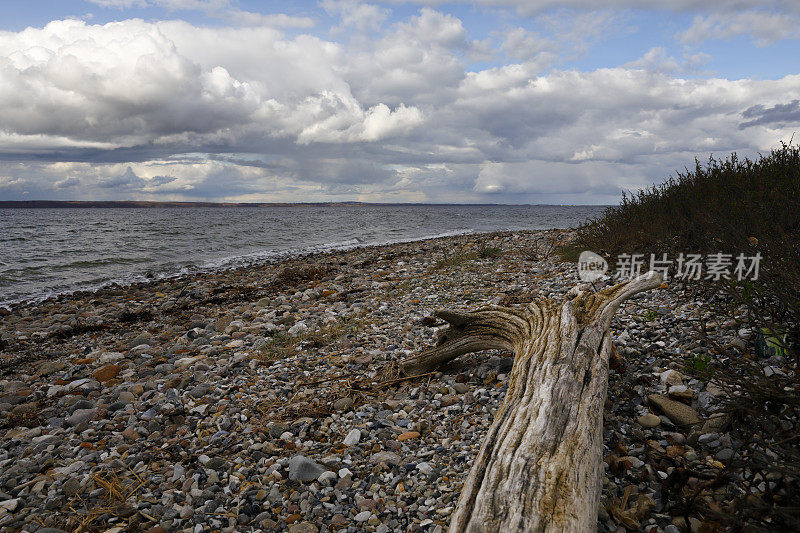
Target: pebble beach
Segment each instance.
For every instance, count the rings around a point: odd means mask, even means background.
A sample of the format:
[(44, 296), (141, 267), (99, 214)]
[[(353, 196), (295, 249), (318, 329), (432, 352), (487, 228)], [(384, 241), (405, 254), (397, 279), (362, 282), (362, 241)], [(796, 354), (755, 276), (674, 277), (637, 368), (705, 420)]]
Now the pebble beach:
[[(439, 321), (430, 315), (438, 308), (468, 310), (487, 304), (517, 306), (538, 298), (562, 299), (579, 282), (575, 264), (560, 261), (552, 252), (554, 244), (571, 238), (568, 230), (547, 230), (465, 235), (304, 255), (256, 265), (73, 294), (0, 310), (0, 531), (160, 531), (439, 532), (446, 531), (463, 482), (504, 395), (514, 354), (497, 351), (463, 356), (446, 369), (411, 378), (399, 374), (398, 361), (432, 344)], [(597, 531), (700, 532), (703, 520), (675, 504), (692, 491), (710, 507), (722, 508), (743, 490), (737, 480), (719, 480), (717, 474), (731, 461), (746, 459), (740, 437), (715, 402), (724, 391), (686, 372), (686, 357), (716, 357), (709, 344), (697, 339), (697, 327), (719, 344), (747, 351), (753, 332), (715, 316), (711, 305), (669, 287), (643, 293), (623, 304), (611, 326), (614, 342), (604, 420), (605, 478)], [(777, 356), (762, 363), (773, 372), (789, 372), (788, 362)]]

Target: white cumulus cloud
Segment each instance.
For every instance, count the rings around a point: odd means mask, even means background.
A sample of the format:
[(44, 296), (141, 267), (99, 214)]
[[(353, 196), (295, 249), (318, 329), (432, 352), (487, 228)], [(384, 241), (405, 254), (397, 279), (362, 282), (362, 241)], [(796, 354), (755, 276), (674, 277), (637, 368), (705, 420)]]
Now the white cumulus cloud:
[[(540, 21), (561, 37), (512, 25), (475, 42), (459, 17), (425, 6), (396, 23), (382, 17), (383, 3), (326, 2), (341, 28), (364, 30), (357, 38), (342, 40), (283, 30), (294, 23), (255, 18), (232, 25), (197, 25), (183, 20), (149, 21), (133, 19), (96, 25), (77, 20), (54, 21), (40, 28), (0, 32), (0, 177), (0, 198), (118, 198), (250, 200), (413, 199), (417, 201), (563, 201), (614, 202), (621, 189), (649, 185), (700, 156), (766, 150), (797, 129), (800, 75), (792, 74), (776, 80), (730, 79), (697, 74), (709, 57), (696, 49), (677, 56), (658, 46), (641, 52), (639, 59), (619, 67), (584, 70), (561, 68), (558, 59), (602, 38), (602, 32), (588, 30), (591, 20), (554, 11)], [(505, 61), (481, 68), (469, 63), (476, 54)], [(602, 24), (615, 24), (617, 14), (603, 12)]]
[(697, 15), (690, 28), (677, 35), (684, 44), (695, 44), (714, 39), (729, 39), (742, 35), (750, 35), (757, 46), (766, 46), (783, 39), (800, 39), (800, 16), (776, 12), (749, 10), (749, 11), (730, 13), (717, 13), (709, 15)]

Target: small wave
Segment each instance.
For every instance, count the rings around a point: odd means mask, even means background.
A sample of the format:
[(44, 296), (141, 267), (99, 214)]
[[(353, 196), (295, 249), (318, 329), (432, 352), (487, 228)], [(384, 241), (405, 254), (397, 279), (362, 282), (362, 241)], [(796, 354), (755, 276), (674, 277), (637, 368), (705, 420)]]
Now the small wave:
[(404, 238), (375, 240), (366, 241), (362, 238), (356, 237), (343, 241), (338, 241), (322, 244), (291, 248), (284, 250), (266, 250), (205, 261), (199, 266), (203, 270), (212, 270), (245, 266), (263, 261), (271, 261), (296, 256), (333, 251), (345, 251), (363, 247), (372, 247), (411, 242), (462, 235), (467, 235), (476, 233), (475, 229), (463, 229), (446, 232)]
[[(514, 208), (472, 207), (400, 207), (394, 208), (340, 208), (255, 210), (197, 211), (198, 217), (184, 217), (185, 211), (174, 221), (175, 211), (147, 211), (147, 217), (131, 220), (132, 212), (87, 210), (82, 218), (65, 222), (56, 217), (41, 219), (39, 211), (31, 212), (38, 224), (32, 226), (25, 220), (13, 220), (13, 234), (5, 233), (2, 273), (5, 279), (0, 290), (0, 304), (42, 300), (62, 294), (101, 289), (111, 284), (126, 285), (180, 276), (191, 272), (225, 270), (315, 253), (360, 248), (493, 231), (572, 226), (591, 214), (592, 209), (554, 211), (539, 207)], [(74, 239), (64, 240), (64, 231), (75, 232), (80, 228)], [(303, 245), (315, 238), (329, 242)], [(435, 231), (448, 226), (455, 229)]]
[(70, 295), (81, 292), (95, 292), (114, 285), (126, 287), (138, 283), (160, 281), (166, 279), (176, 278), (187, 275), (197, 270), (190, 265), (185, 265), (176, 270), (153, 273), (137, 273), (129, 276), (83, 282), (67, 289), (43, 289), (40, 293), (33, 297), (29, 295), (13, 297), (0, 301), (0, 308), (10, 309), (11, 305), (22, 303), (37, 303), (54, 297)]
[[(51, 268), (56, 271), (60, 271), (71, 270), (77, 268), (87, 268), (103, 266), (146, 263), (151, 261), (151, 259), (142, 257), (137, 258), (117, 257), (109, 257), (105, 258), (92, 260), (80, 260), (69, 263), (49, 266)], [(43, 267), (47, 268), (48, 266)]]
[[(35, 296), (21, 296), (0, 300), (0, 307), (10, 308), (11, 305), (22, 303), (37, 303), (53, 297), (87, 291), (94, 292), (113, 285), (128, 286), (138, 283), (158, 281), (180, 277), (192, 273), (222, 271), (312, 254), (333, 251), (341, 251), (403, 243), (477, 233), (473, 228), (395, 239), (365, 241), (355, 237), (347, 240), (282, 250), (268, 250), (204, 261), (200, 264), (190, 261), (181, 264), (167, 263), (156, 266), (157, 272), (140, 272), (126, 276), (80, 283), (81, 284), (60, 290), (45, 290)], [(71, 263), (90, 263), (99, 264), (95, 261), (79, 261)], [(114, 264), (112, 261), (103, 264)]]

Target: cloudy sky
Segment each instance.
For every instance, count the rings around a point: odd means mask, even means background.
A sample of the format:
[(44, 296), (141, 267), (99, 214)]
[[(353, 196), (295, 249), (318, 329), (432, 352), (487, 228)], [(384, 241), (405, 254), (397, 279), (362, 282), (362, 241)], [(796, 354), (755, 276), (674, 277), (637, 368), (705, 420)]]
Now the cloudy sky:
[(348, 201), (535, 203), (616, 203), (621, 193), (657, 182), (709, 155), (756, 154), (775, 146), (800, 128), (800, 3), (795, 0), (607, 0), (476, 0), (472, 2), (327, 0), (304, 2), (229, 0), (4, 0), (0, 36), (0, 200), (51, 199), (123, 199), (259, 201)]

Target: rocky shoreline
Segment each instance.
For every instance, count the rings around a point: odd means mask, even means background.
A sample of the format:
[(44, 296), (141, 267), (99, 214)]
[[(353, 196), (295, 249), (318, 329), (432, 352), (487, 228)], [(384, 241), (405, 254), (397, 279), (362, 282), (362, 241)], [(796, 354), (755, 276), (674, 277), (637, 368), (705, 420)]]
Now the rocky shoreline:
[[(70, 295), (3, 311), (0, 334), (0, 528), (4, 531), (210, 531), (445, 531), (463, 481), (503, 395), (512, 360), (509, 353), (483, 353), (464, 357), (449, 369), (410, 379), (400, 376), (396, 361), (433, 343), (435, 308), (469, 309), (485, 303), (519, 305), (538, 297), (562, 298), (578, 281), (573, 263), (557, 262), (548, 252), (571, 232), (554, 230), (460, 236), (316, 254), (263, 265)], [(741, 450), (725, 416), (715, 416), (715, 400), (722, 392), (714, 384), (683, 375), (687, 355), (709, 358), (713, 352), (693, 335), (698, 323), (718, 342), (745, 350), (750, 333), (713, 316), (710, 306), (669, 289), (640, 294), (621, 308), (612, 326), (617, 353), (612, 357), (604, 426), (606, 471), (598, 530), (699, 531), (704, 520), (675, 505), (682, 489), (696, 490), (708, 505), (721, 507), (742, 490), (735, 480), (708, 484)]]

